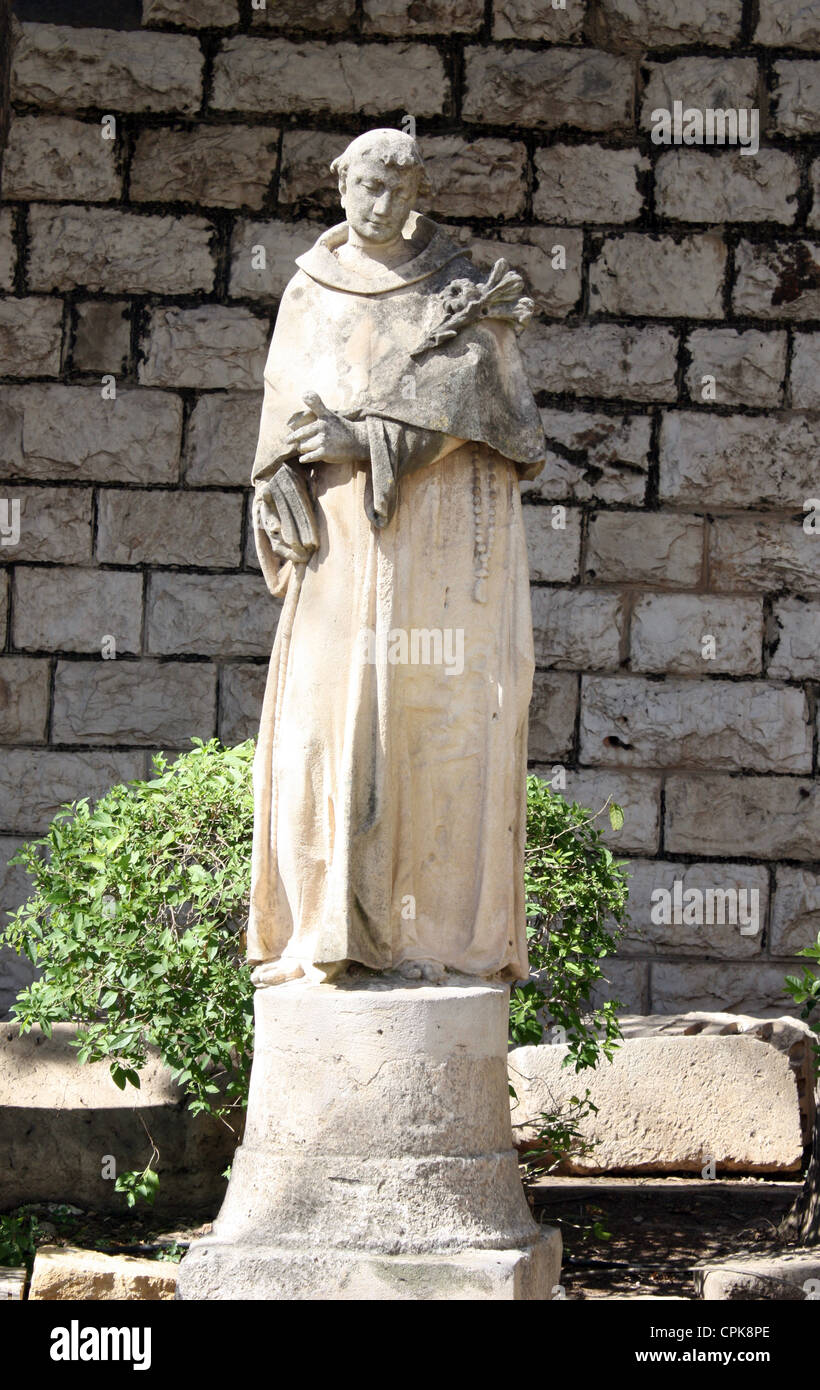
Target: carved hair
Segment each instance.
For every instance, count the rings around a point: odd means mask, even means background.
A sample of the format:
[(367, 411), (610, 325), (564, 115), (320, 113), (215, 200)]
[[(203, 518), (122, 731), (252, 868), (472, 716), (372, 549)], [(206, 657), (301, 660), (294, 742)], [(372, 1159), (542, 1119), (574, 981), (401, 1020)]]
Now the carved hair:
[(347, 173), (355, 159), (366, 156), (382, 162), (385, 166), (402, 170), (415, 167), (419, 174), (419, 196), (430, 197), (433, 190), (416, 140), (404, 131), (388, 128), (382, 128), (369, 131), (357, 137), (347, 147), (330, 165), (331, 171), (338, 176), (340, 189), (344, 193)]

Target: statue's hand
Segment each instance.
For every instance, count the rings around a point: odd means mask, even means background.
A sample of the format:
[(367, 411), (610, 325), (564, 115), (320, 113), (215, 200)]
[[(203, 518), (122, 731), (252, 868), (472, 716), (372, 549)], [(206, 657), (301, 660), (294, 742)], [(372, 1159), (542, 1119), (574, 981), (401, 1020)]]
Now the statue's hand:
[(310, 392), (303, 397), (305, 403), (316, 418), (298, 428), (292, 430), (287, 441), (299, 450), (299, 463), (308, 464), (318, 462), (340, 463), (366, 461), (368, 454), (366, 426), (362, 423), (347, 421), (328, 409), (316, 393)]

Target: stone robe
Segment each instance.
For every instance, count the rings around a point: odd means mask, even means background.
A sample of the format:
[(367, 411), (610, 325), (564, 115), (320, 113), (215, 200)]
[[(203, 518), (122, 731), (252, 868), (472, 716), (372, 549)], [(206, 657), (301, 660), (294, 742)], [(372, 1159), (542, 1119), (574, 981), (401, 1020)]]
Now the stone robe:
[(254, 768), (255, 818), (248, 951), (252, 963), (282, 957), (315, 964), (351, 959), (379, 971), (412, 960), (433, 960), (464, 973), (513, 979), (527, 976), (523, 872), (527, 719), (534, 670), (527, 559), (518, 484), (521, 476), (534, 476), (543, 462), (543, 434), (510, 323), (489, 316), (418, 354), (447, 307), (484, 278), (436, 225), (413, 213), (415, 237), (425, 248), (400, 268), (351, 272), (333, 252), (346, 239), (346, 223), (332, 229), (302, 258), (282, 300), (265, 372), (265, 398), (253, 476), (258, 493), (293, 451), (286, 443), (289, 418), (303, 410), (305, 392), (316, 391), (330, 410), (367, 424), (369, 464), (319, 464), (303, 469), (312, 493), (318, 548), (305, 565), (275, 555), (254, 503), (255, 538), (268, 587), (285, 600), (268, 676)]

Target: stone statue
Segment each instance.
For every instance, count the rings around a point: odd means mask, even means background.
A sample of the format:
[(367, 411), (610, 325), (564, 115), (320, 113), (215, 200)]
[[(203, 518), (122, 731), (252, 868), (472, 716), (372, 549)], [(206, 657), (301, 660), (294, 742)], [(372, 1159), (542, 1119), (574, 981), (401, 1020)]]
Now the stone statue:
[(298, 978), (330, 982), (352, 962), (411, 980), (442, 981), (446, 970), (505, 981), (527, 977), (523, 868), (527, 718), (534, 669), (527, 558), (518, 484), (542, 467), (545, 439), (516, 345), (516, 333), (533, 311), (520, 278), (500, 259), (489, 274), (479, 271), (441, 228), (414, 209), (429, 187), (417, 143), (404, 132), (383, 129), (357, 137), (333, 164), (346, 217), (303, 255), (282, 299), (265, 371), (265, 395), (253, 475), (255, 540), (268, 587), (284, 604), (269, 671), (254, 771), (255, 827), (248, 951), (260, 987)]

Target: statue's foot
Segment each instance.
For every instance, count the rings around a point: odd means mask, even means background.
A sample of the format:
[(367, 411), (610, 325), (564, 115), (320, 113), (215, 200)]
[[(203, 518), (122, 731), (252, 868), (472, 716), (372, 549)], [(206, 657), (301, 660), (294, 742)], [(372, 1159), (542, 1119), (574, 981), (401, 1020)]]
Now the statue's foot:
[(300, 962), (277, 959), (270, 961), (263, 962), (256, 966), (251, 973), (251, 982), (258, 988), (270, 987), (303, 977), (306, 972)]
[(305, 975), (312, 983), (331, 983), (342, 976), (347, 970), (351, 962), (347, 960), (336, 962), (320, 963), (303, 966)]
[(435, 961), (406, 961), (396, 967), (396, 972), (400, 977), (410, 980), (422, 980), (434, 984), (440, 984), (445, 981), (447, 974), (446, 967)]

